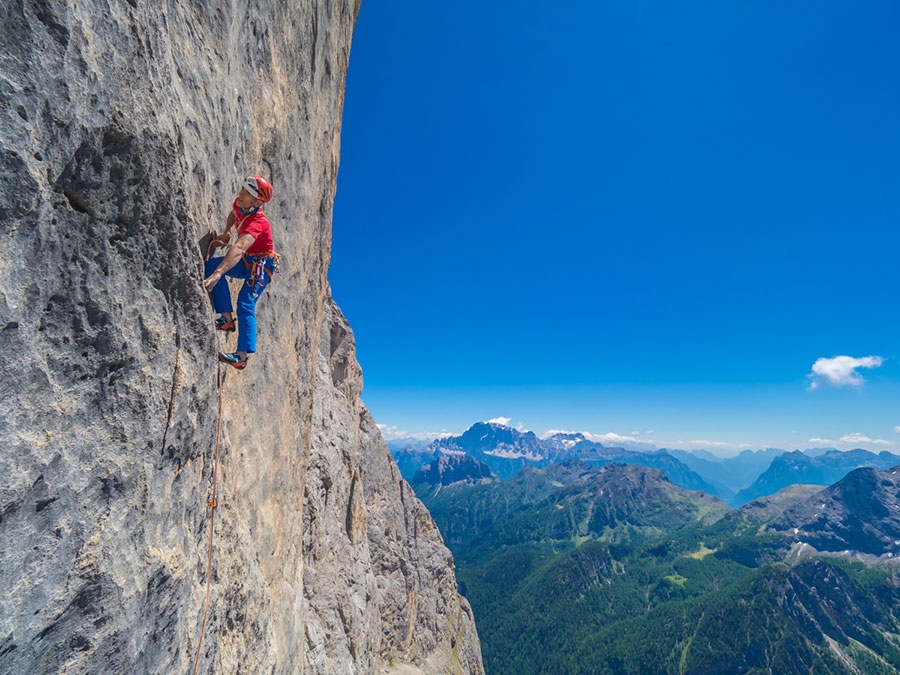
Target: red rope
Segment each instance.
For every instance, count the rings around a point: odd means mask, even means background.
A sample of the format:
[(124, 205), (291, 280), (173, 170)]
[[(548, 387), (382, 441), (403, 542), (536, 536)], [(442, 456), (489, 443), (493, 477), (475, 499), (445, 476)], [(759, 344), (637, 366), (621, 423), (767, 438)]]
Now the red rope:
[(214, 514), (217, 506), (216, 495), (217, 471), (223, 403), (222, 391), (223, 377), (223, 370), (219, 366), (217, 379), (218, 385), (219, 401), (212, 483), (211, 497), (208, 503), (210, 510), (210, 518), (206, 586), (206, 596), (202, 624), (193, 674), (196, 675), (198, 671), (201, 652), (208, 615), (211, 586), (211, 571), (213, 552)]

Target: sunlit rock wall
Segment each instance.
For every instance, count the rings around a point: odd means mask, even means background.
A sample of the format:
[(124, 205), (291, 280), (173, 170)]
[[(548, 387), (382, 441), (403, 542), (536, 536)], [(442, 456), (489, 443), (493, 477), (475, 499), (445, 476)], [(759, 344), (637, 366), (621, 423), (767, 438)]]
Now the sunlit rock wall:
[(197, 655), (205, 599), (211, 480), (219, 406), (216, 349), (234, 347), (234, 336), (215, 335), (196, 242), (208, 229), (220, 229), (244, 174), (269, 175), (276, 193), (267, 209), (284, 269), (259, 302), (259, 351), (245, 371), (225, 371), (209, 619), (198, 664), (200, 673), (265, 673), (481, 672), (479, 645), (469, 607), (457, 594), (450, 557), (426, 511), (401, 479), (359, 395), (363, 383), (349, 327), (330, 297), (327, 281), (344, 82), (358, 1), (348, 0), (185, 3), (136, 0), (18, 1), (0, 6), (5, 42), (0, 59), (0, 486), (0, 673), (190, 673)]

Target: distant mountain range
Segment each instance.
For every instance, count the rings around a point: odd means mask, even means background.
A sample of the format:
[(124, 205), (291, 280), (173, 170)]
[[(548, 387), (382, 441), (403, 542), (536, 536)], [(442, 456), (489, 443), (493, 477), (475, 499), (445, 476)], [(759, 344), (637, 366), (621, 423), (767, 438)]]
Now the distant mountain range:
[(814, 457), (798, 451), (781, 454), (773, 458), (770, 465), (751, 485), (737, 493), (735, 499), (736, 503), (744, 503), (765, 495), (772, 494), (792, 484), (810, 484), (828, 486), (838, 481), (854, 469), (865, 467), (887, 469), (900, 464), (900, 456), (885, 452), (877, 454), (860, 449), (843, 452), (832, 450)]
[(745, 450), (736, 456), (728, 457), (717, 457), (708, 452), (700, 451), (691, 452), (677, 449), (667, 450), (670, 454), (686, 464), (691, 469), (713, 484), (720, 487), (724, 494), (733, 495), (749, 485), (767, 469), (773, 459), (786, 451), (780, 449), (769, 448), (761, 450)]
[(877, 454), (860, 449), (843, 452), (828, 448), (790, 452), (772, 448), (754, 451), (746, 450), (735, 456), (722, 458), (704, 451), (690, 452), (682, 450), (638, 450), (617, 446), (607, 446), (588, 439), (581, 433), (557, 433), (545, 438), (496, 423), (481, 422), (473, 425), (461, 435), (438, 439), (428, 443), (420, 441), (393, 441), (388, 444), (404, 478), (411, 482), (419, 469), (441, 455), (464, 454), (484, 463), (499, 480), (510, 480), (525, 466), (540, 468), (574, 459), (596, 466), (612, 463), (630, 464), (659, 469), (675, 484), (689, 490), (701, 490), (736, 507), (794, 484), (831, 485), (856, 467), (886, 468), (900, 464), (900, 456), (885, 452)]
[[(900, 646), (894, 636), (900, 633), (900, 509), (900, 469), (855, 468), (832, 486), (792, 485), (733, 510), (710, 495), (677, 487), (656, 468), (610, 463), (597, 467), (575, 460), (558, 461), (541, 468), (528, 465), (507, 481), (488, 476), (488, 466), (464, 451), (441, 454), (414, 476), (413, 488), (431, 512), (456, 561), (458, 580), (476, 615), (486, 671), (496, 675), (537, 675), (541, 673), (891, 673), (900, 672)], [(859, 561), (894, 563), (865, 567)]]
[(639, 452), (619, 447), (611, 447), (587, 440), (582, 433), (559, 433), (543, 439), (530, 432), (524, 432), (500, 424), (483, 422), (475, 424), (459, 436), (438, 439), (423, 447), (406, 447), (392, 452), (405, 479), (411, 481), (420, 467), (428, 464), (435, 458), (442, 455), (462, 453), (471, 456), (489, 467), (492, 473), (502, 480), (510, 480), (524, 467), (542, 468), (552, 464), (576, 459), (595, 466), (601, 466), (611, 463), (630, 464), (659, 469), (673, 482), (689, 490), (701, 490), (717, 497), (719, 490), (682, 462), (665, 451)]

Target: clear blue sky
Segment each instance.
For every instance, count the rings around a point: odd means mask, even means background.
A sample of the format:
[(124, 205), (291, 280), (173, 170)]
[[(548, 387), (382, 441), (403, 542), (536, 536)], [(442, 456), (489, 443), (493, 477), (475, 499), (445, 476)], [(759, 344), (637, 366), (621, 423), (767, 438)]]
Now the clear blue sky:
[(705, 447), (727, 453), (743, 447), (862, 447), (900, 451), (900, 265), (900, 2), (781, 2), (519, 1), (422, 3), (409, 0), (364, 0), (353, 39), (345, 102), (330, 278), (335, 298), (353, 327), (365, 379), (364, 400), (379, 424), (409, 432), (460, 432), (474, 422), (502, 416), (536, 433), (560, 429), (629, 436), (665, 447)]

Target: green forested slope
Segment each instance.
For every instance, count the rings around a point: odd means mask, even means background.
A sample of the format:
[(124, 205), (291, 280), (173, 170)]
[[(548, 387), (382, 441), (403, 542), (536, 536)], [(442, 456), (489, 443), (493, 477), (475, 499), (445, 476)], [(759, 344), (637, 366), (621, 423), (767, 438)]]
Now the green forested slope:
[[(896, 565), (868, 566), (845, 559), (810, 557), (788, 565), (795, 539), (789, 534), (764, 532), (759, 515), (773, 516), (771, 510), (757, 508), (734, 512), (712, 524), (702, 514), (711, 507), (704, 495), (686, 492), (644, 469), (584, 474), (544, 474), (550, 485), (537, 486), (541, 471), (527, 478), (527, 487), (517, 499), (511, 486), (498, 498), (497, 486), (479, 486), (433, 506), (439, 528), (448, 512), (460, 523), (467, 503), (480, 514), (468, 530), (458, 529), (453, 547), (462, 589), (474, 608), (487, 675), (565, 673), (900, 673), (900, 569)], [(502, 510), (485, 513), (487, 502), (502, 503)]]

